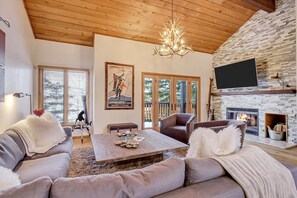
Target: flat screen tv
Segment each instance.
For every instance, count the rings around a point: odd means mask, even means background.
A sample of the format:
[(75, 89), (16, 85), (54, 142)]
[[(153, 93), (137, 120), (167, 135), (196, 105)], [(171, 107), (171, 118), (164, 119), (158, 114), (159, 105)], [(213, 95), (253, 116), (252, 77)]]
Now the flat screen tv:
[(257, 75), (256, 63), (255, 58), (243, 61), (218, 67), (215, 68), (215, 73), (217, 88), (220, 89), (230, 88), (247, 87), (258, 86)]

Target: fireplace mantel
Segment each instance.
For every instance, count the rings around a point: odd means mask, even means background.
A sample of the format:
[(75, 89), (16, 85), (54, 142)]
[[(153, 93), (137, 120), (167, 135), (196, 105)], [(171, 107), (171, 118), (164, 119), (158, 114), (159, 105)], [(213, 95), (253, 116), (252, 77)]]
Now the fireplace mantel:
[(212, 96), (216, 96), (229, 95), (254, 95), (271, 94), (296, 94), (296, 89), (289, 89), (285, 90), (264, 90), (248, 91), (244, 91), (228, 92), (223, 92), (211, 93)]

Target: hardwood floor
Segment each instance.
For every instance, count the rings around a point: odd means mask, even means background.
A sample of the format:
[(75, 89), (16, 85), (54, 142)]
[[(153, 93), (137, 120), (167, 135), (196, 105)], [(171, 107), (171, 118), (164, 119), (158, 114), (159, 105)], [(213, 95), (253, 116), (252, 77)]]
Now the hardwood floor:
[[(254, 145), (259, 147), (266, 152), (276, 159), (280, 161), (288, 163), (297, 166), (297, 147), (294, 147), (289, 149), (283, 150), (285, 149), (281, 149), (267, 145), (262, 144), (253, 142), (251, 141), (245, 140), (244, 145)], [(74, 140), (73, 149), (77, 148), (92, 147), (92, 145), (90, 137), (86, 136), (84, 137), (84, 141), (82, 144), (79, 137), (75, 137)]]
[(83, 141), (83, 143), (81, 143), (81, 141), (80, 137), (73, 137), (73, 149), (79, 148), (92, 147), (92, 143), (90, 137), (88, 136), (84, 136)]
[(266, 152), (276, 159), (280, 161), (285, 162), (289, 164), (296, 165), (297, 167), (297, 147), (295, 147), (288, 149), (282, 149), (278, 148), (263, 144), (258, 143), (251, 141), (245, 140), (244, 143), (244, 145), (254, 145), (259, 147)]

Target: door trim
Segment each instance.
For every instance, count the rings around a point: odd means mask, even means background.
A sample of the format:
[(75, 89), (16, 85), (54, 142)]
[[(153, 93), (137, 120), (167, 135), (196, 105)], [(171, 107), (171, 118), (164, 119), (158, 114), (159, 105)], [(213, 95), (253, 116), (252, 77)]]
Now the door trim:
[[(141, 103), (142, 104), (141, 111), (141, 129), (144, 129), (144, 78), (146, 77), (151, 78), (153, 79), (152, 92), (153, 102), (156, 102), (158, 94), (157, 92), (158, 84), (158, 78), (162, 77), (169, 78), (170, 78), (174, 86), (176, 79), (180, 79), (187, 80), (188, 82), (187, 89), (187, 93), (189, 90), (188, 97), (188, 102), (190, 102), (189, 98), (190, 98), (191, 89), (189, 85), (190, 85), (192, 81), (197, 81), (198, 85), (197, 86), (197, 114), (197, 121), (199, 122), (201, 119), (201, 80), (199, 76), (176, 75), (172, 74), (156, 73), (150, 72), (142, 72), (141, 75), (141, 83), (142, 81), (141, 90), (142, 94)], [(156, 115), (154, 114), (160, 113), (153, 110), (152, 111), (154, 112), (152, 112), (154, 119)], [(171, 91), (172, 96), (174, 95), (174, 87), (173, 85)], [(171, 100), (174, 100), (175, 97), (172, 97), (171, 96)], [(187, 111), (189, 111), (190, 107), (189, 108), (188, 106)], [(176, 101), (171, 101), (175, 104)], [(152, 121), (155, 125), (154, 121)], [(154, 124), (153, 127), (154, 129)]]

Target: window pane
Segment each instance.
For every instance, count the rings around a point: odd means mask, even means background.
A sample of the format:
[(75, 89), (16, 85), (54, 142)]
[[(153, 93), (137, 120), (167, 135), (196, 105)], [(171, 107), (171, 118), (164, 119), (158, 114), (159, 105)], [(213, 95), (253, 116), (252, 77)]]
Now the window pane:
[(80, 112), (84, 110), (83, 104), (82, 101), (82, 95), (86, 95), (87, 91), (87, 72), (81, 71), (69, 71), (68, 74), (68, 122), (75, 122), (76, 119), (79, 113)]
[(43, 75), (43, 108), (47, 111), (51, 112), (60, 122), (63, 122), (64, 112), (64, 72), (62, 71), (50, 70), (44, 70)]

